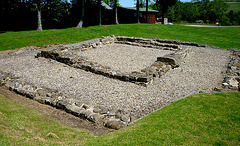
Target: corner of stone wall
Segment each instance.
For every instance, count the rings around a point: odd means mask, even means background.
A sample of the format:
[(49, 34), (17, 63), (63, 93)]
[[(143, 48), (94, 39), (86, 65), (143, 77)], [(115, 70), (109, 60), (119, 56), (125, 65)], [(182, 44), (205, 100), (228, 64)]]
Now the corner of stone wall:
[[(44, 50), (37, 54), (36, 57), (41, 57), (50, 58), (77, 68), (84, 69), (84, 70), (125, 81), (128, 81), (145, 86), (151, 83), (155, 77), (160, 77), (169, 70), (173, 68), (178, 67), (181, 63), (182, 59), (188, 54), (188, 50), (184, 49), (179, 46), (180, 42), (163, 40), (155, 39), (156, 40), (148, 39), (131, 37), (117, 36), (119, 37), (111, 36), (99, 38), (70, 45), (58, 45), (57, 47)], [(73, 97), (67, 97), (63, 95), (57, 91), (41, 87), (37, 87), (25, 82), (21, 82), (18, 78), (11, 74), (0, 72), (0, 85), (6, 87), (10, 90), (14, 91), (24, 96), (26, 96), (43, 104), (51, 105), (51, 106), (62, 109), (69, 113), (81, 118), (86, 119), (91, 122), (103, 124), (105, 126), (109, 128), (116, 129), (120, 129), (126, 127), (130, 123), (134, 122), (139, 117), (121, 109), (109, 109), (102, 105), (93, 104), (85, 103)], [(141, 70), (141, 72), (132, 72), (128, 74), (114, 71), (109, 67), (100, 65), (96, 62), (88, 61), (85, 57), (81, 56), (74, 57), (74, 51), (79, 49), (83, 51), (90, 48), (95, 48), (112, 43), (116, 43), (160, 49), (173, 51), (173, 53), (163, 57), (159, 57), (152, 65)]]
[(216, 89), (219, 91), (240, 91), (240, 50), (238, 49), (229, 48), (228, 50), (232, 53), (232, 54), (229, 59), (229, 64), (227, 66), (227, 70), (225, 74), (226, 77), (225, 77), (223, 81), (222, 86), (220, 89)]

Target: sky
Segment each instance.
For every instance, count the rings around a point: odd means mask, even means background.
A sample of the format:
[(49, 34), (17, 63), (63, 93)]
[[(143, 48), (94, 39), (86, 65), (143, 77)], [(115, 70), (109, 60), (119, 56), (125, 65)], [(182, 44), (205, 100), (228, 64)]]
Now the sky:
[[(134, 0), (119, 0), (120, 5), (124, 7), (131, 7), (135, 6), (136, 1)], [(192, 0), (181, 0), (179, 1), (185, 2), (189, 2)]]

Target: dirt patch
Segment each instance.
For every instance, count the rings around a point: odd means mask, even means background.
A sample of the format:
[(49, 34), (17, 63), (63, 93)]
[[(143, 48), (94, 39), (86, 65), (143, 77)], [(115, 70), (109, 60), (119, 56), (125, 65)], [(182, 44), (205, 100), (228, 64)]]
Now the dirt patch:
[(36, 46), (29, 46), (25, 47), (19, 48), (12, 50), (8, 50), (0, 51), (0, 55), (5, 55), (18, 54), (22, 53), (26, 51), (30, 51), (38, 49), (38, 47)]
[(88, 121), (77, 117), (67, 113), (66, 112), (59, 109), (57, 109), (47, 105), (44, 105), (38, 102), (25, 97), (10, 91), (9, 90), (4, 88), (5, 87), (0, 87), (0, 94), (4, 95), (7, 98), (24, 106), (26, 106), (35, 109), (41, 113), (45, 115), (47, 115), (59, 121), (65, 125), (69, 126), (73, 128), (77, 128), (82, 130), (86, 130), (93, 133), (99, 135), (103, 135), (112, 132), (116, 131), (115, 130), (106, 128), (102, 125), (94, 123)]

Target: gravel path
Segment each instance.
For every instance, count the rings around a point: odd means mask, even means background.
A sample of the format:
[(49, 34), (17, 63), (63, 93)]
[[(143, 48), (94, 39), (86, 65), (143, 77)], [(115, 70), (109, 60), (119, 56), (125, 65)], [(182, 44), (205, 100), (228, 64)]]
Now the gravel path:
[(129, 45), (121, 44), (113, 44), (111, 45), (105, 45), (101, 47), (98, 47), (98, 48), (85, 51), (79, 51), (78, 54), (84, 56), (101, 64), (105, 66), (108, 66), (115, 70), (119, 70), (122, 72), (129, 73), (135, 71), (141, 72), (141, 68), (142, 69), (147, 67), (157, 60), (157, 57), (164, 56), (164, 55), (172, 53), (174, 51), (156, 49), (143, 47), (137, 47)]
[[(19, 77), (23, 81), (28, 82), (41, 87), (45, 87), (58, 90), (60, 92), (69, 97), (75, 97), (84, 102), (103, 105), (109, 108), (116, 108), (123, 109), (137, 116), (138, 118), (146, 115), (170, 103), (190, 95), (199, 93), (200, 92), (212, 92), (212, 89), (217, 86), (222, 82), (224, 77), (222, 73), (226, 71), (226, 67), (229, 60), (230, 52), (226, 50), (198, 47), (182, 46), (191, 48), (189, 53), (180, 67), (169, 71), (163, 76), (161, 78), (157, 78), (154, 82), (147, 87), (143, 87), (129, 82), (125, 82), (98, 75), (68, 66), (50, 59), (40, 58), (33, 57), (41, 50), (26, 51), (18, 54), (6, 55), (0, 55), (0, 71), (9, 72), (14, 74)], [(116, 55), (119, 60), (123, 60), (122, 55), (112, 54), (112, 57)], [(102, 56), (107, 54), (100, 50), (97, 55)], [(141, 54), (141, 50), (137, 52)]]

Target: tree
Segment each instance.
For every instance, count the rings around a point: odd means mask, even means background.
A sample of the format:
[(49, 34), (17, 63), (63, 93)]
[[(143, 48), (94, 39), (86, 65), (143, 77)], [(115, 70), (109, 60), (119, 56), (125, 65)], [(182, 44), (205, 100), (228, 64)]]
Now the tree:
[(137, 23), (140, 23), (139, 16), (139, 0), (137, 0), (137, 5), (136, 3), (137, 11)]
[(146, 0), (146, 23), (148, 23), (148, 0)]
[(164, 15), (167, 11), (169, 9), (167, 8), (176, 4), (177, 0), (155, 0), (156, 3), (160, 4), (161, 7), (158, 9), (162, 11), (162, 23), (164, 23)]
[(39, 0), (35, 0), (35, 5), (37, 9), (38, 25), (37, 30), (40, 31), (44, 30), (42, 28), (42, 24), (41, 11), (41, 2), (43, 1)]
[(114, 12), (115, 24), (119, 24), (118, 21), (118, 17), (117, 14), (118, 16), (117, 11), (117, 6), (118, 0), (114, 0)]
[(98, 0), (98, 16), (99, 24), (100, 26), (102, 22), (101, 19), (101, 0)]
[(85, 8), (85, 0), (80, 0), (81, 2), (81, 17), (79, 22), (77, 26), (78, 27), (83, 27), (84, 18)]
[[(104, 2), (110, 6), (110, 7), (114, 8), (115, 4), (115, 0), (101, 0)], [(116, 0), (117, 6), (120, 6), (119, 1), (120, 0)]]

